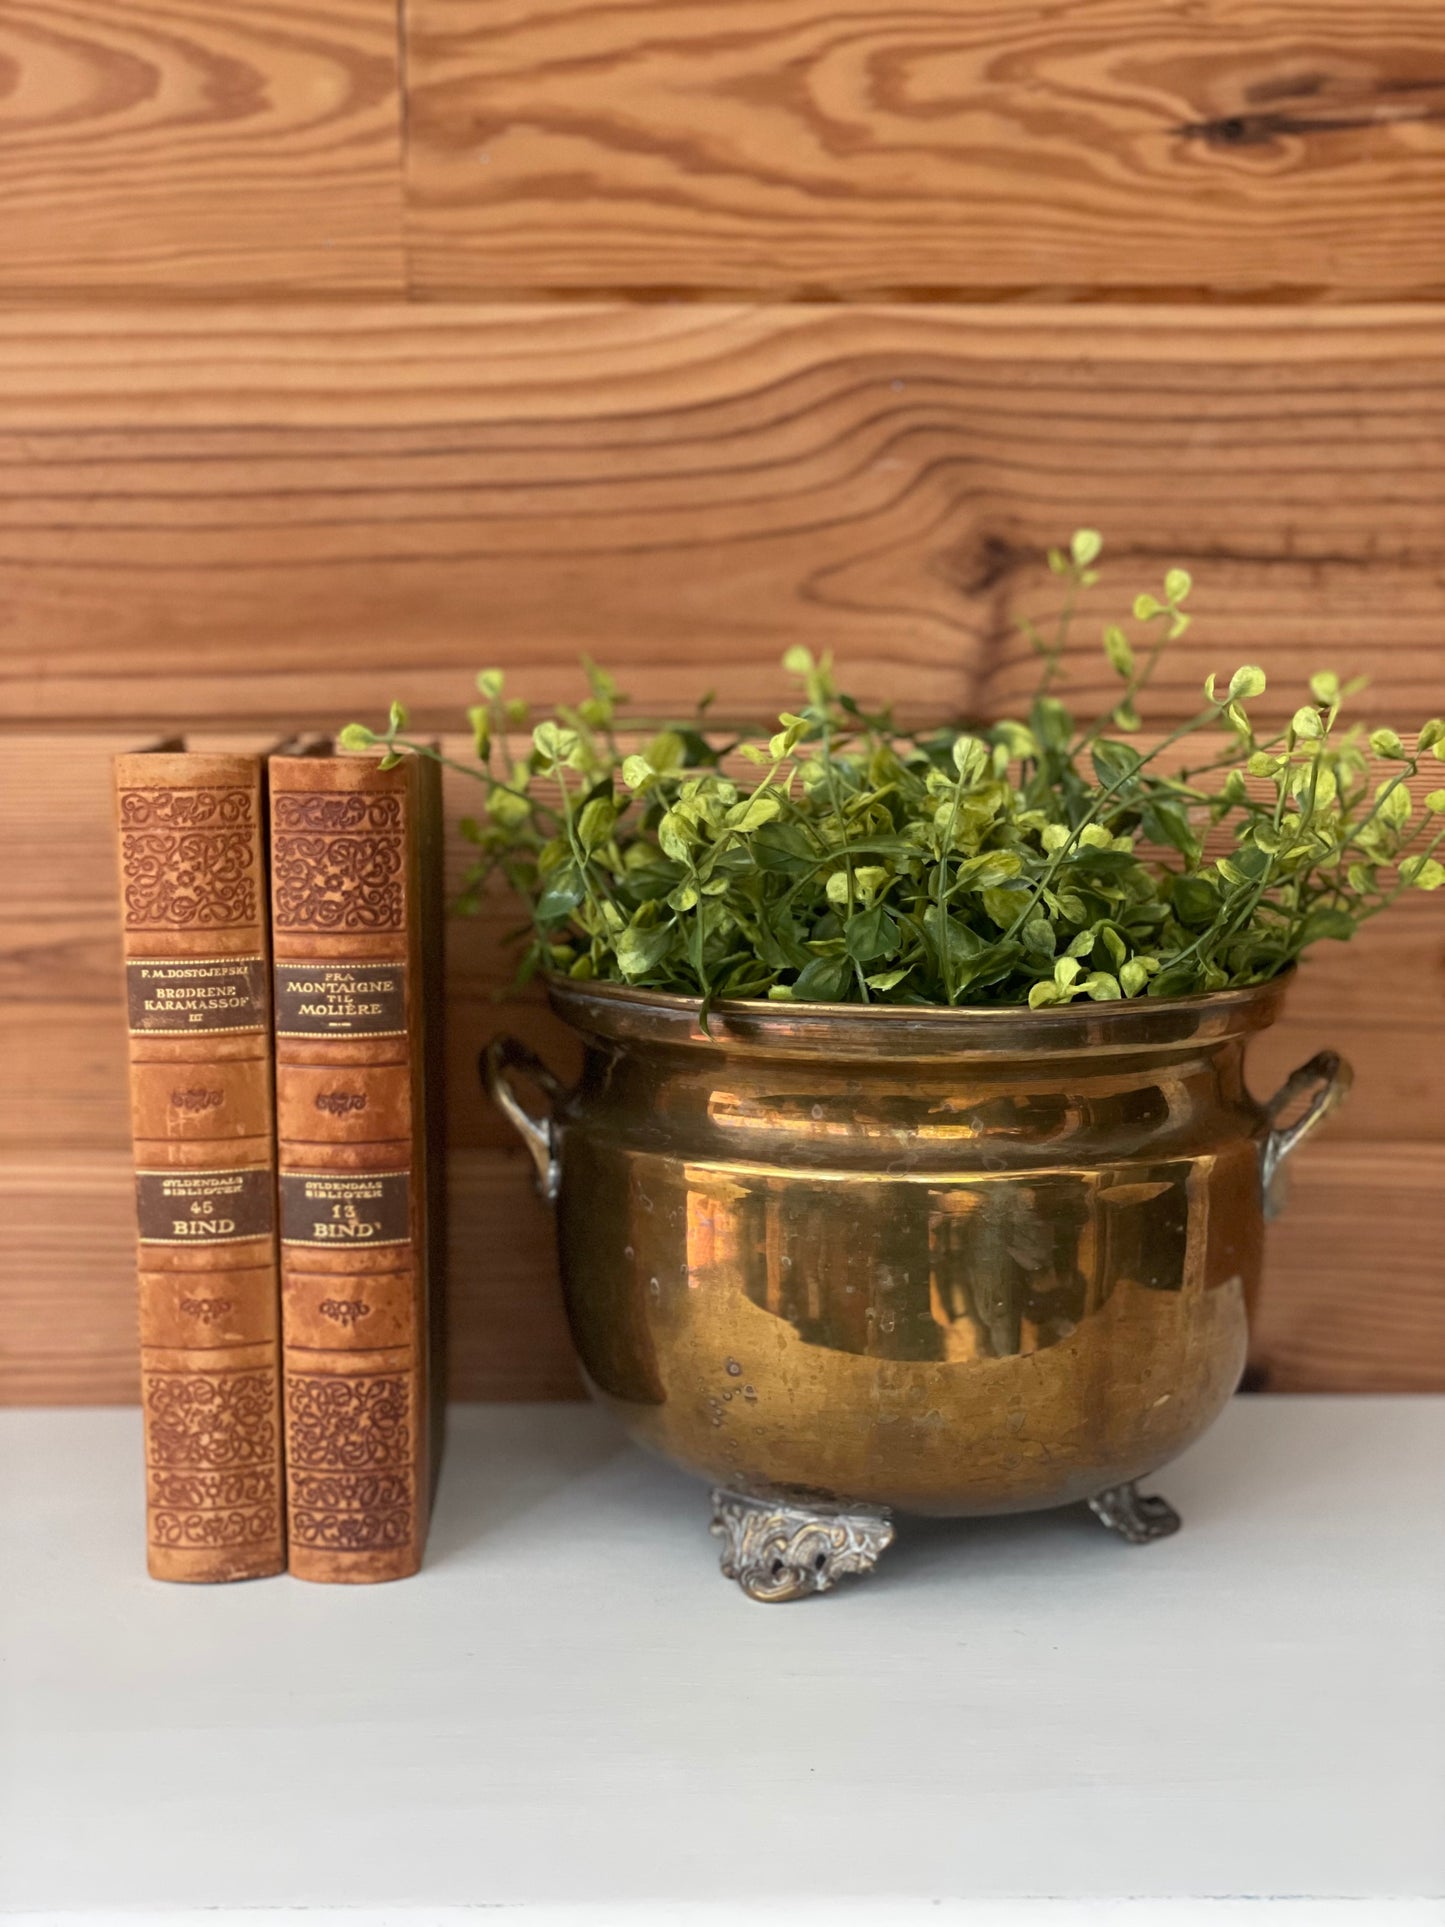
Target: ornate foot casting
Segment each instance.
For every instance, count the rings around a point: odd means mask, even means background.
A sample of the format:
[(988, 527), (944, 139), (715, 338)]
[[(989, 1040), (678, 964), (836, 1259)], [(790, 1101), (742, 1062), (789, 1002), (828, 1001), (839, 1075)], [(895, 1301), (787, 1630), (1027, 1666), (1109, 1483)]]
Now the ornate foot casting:
[(895, 1536), (891, 1518), (881, 1509), (832, 1510), (750, 1498), (717, 1488), (712, 1496), (714, 1514), (710, 1530), (724, 1541), (721, 1563), (722, 1576), (736, 1580), (750, 1599), (765, 1603), (784, 1602), (831, 1589), (842, 1576), (870, 1573)]
[(1162, 1497), (1142, 1494), (1134, 1481), (1104, 1489), (1088, 1501), (1090, 1509), (1103, 1524), (1131, 1544), (1143, 1544), (1176, 1533), (1182, 1522), (1178, 1512)]

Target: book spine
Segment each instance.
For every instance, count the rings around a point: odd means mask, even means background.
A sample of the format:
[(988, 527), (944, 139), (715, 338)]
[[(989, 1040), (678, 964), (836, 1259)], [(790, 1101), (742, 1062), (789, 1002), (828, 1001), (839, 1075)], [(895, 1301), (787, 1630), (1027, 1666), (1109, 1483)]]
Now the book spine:
[(425, 1087), (423, 1063), (423, 834), (434, 809), (434, 767), (410, 759), (386, 771), (369, 757), (279, 757), (271, 762), (275, 1038), (290, 1571), (324, 1582), (374, 1582), (409, 1576), (421, 1565), (430, 1493)]
[(147, 1495), (147, 1562), (152, 1577), (212, 1583), (273, 1574), (285, 1569), (274, 1148), (261, 777), (256, 756), (140, 753), (115, 759), (138, 1243), (138, 1290)]

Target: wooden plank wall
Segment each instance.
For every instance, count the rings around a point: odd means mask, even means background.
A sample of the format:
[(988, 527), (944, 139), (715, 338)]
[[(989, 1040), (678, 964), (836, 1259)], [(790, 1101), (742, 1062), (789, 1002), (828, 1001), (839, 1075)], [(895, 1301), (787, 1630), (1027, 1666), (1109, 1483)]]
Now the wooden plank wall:
[[(777, 660), (789, 640), (836, 648), (857, 690), (936, 715), (1007, 708), (1027, 686), (1016, 616), (1050, 606), (1041, 550), (1081, 520), (1103, 528), (1120, 594), (1182, 561), (1196, 572), (1198, 620), (1159, 682), (1158, 719), (1188, 714), (1204, 674), (1259, 660), (1285, 713), (1313, 667), (1369, 672), (1368, 715), (1402, 725), (1445, 710), (1445, 41), (1435, 0), (1036, 4), (937, 0), (921, 8), (527, 0), (322, 0), (301, 12), (269, 0), (75, 0), (0, 20), (0, 815), (8, 908), (0, 948), (0, 1398), (66, 1401), (132, 1397), (131, 1242), (107, 758), (164, 726), (261, 743), (290, 728), (375, 715), (400, 694), (428, 727), (455, 727), (475, 667), (498, 662), (539, 702), (568, 693), (587, 649), (655, 712), (713, 685), (731, 714), (765, 717), (788, 696)], [(1445, 1388), (1445, 1104), (1445, 892), (1308, 964), (1286, 1022), (1254, 1051), (1259, 1090), (1327, 1042), (1356, 1061), (1353, 1101), (1300, 1162), (1290, 1214), (1274, 1231), (1256, 1365), (1277, 1388)], [(505, 1024), (567, 1062), (569, 1045), (535, 1004), (498, 1005), (505, 911), (455, 928), (450, 971), (454, 1389), (467, 1396), (541, 1396), (575, 1390), (541, 1211), (520, 1156), (473, 1090), (477, 1046)], [(1102, 694), (1090, 620), (1070, 665), (1081, 703)]]

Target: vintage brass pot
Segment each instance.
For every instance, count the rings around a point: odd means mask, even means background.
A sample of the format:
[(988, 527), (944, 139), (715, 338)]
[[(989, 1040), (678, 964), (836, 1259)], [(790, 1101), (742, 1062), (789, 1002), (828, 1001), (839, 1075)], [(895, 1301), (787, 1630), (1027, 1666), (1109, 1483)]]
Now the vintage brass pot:
[[(611, 986), (553, 983), (551, 1003), (587, 1044), (581, 1082), (569, 1091), (517, 1042), (502, 1038), (487, 1053), (488, 1086), (529, 1143), (545, 1195), (555, 1203), (563, 1283), (573, 1335), (591, 1386), (636, 1438), (713, 1483), (724, 1570), (757, 1599), (792, 1598), (871, 1566), (892, 1536), (891, 1512), (980, 1515), (1089, 1501), (1102, 1520), (1136, 1541), (1175, 1529), (1178, 1515), (1133, 1483), (1177, 1455), (1209, 1426), (1240, 1380), (1267, 1216), (1278, 1199), (1282, 1161), (1346, 1092), (1350, 1072), (1333, 1053), (1315, 1057), (1264, 1107), (1245, 1088), (1244, 1043), (1278, 1014), (1284, 982), (1173, 1002), (1149, 999), (1029, 1011), (738, 1003), (718, 1007), (705, 1034), (695, 1000)], [(508, 1080), (516, 1070), (546, 1090), (552, 1114), (541, 1123), (524, 1110)]]

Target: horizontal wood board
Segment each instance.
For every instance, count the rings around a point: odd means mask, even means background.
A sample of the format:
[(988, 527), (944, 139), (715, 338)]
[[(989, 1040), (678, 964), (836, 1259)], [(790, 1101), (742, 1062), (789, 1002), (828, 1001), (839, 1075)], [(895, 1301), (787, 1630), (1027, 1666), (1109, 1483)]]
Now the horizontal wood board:
[(408, 0), (407, 228), (410, 281), (417, 292), (451, 296), (515, 289), (745, 292), (794, 297), (1181, 294), (1263, 299), (1438, 294), (1445, 290), (1445, 237), (1438, 214), (1445, 185), (1445, 47), (1436, 0), (1203, 0), (1173, 8), (1116, 0), (1039, 7), (1034, 0), (931, 0), (899, 10), (872, 0), (736, 0), (724, 9), (698, 0)]
[(1278, 301), (1413, 298), (1445, 294), (1445, 239), (1438, 216), (1445, 171), (1445, 49), (1435, 0), (1204, 0), (1164, 9), (1136, 0), (934, 0), (899, 11), (870, 0), (734, 0), (727, 8), (673, 0), (314, 0), (303, 9), (265, 0), (67, 0), (8, 10), (0, 24), (0, 185), (7, 213), (0, 296), (15, 300), (367, 297), (744, 295), (752, 298), (1097, 299), (1102, 295)]
[(1196, 625), (1163, 664), (1149, 713), (1165, 719), (1192, 711), (1204, 674), (1255, 659), (1273, 678), (1266, 713), (1288, 714), (1316, 667), (1371, 675), (1370, 711), (1403, 726), (1445, 708), (1445, 307), (1356, 311), (558, 306), (127, 309), (0, 314), (0, 719), (31, 726), (329, 723), (403, 695), (424, 724), (456, 723), (477, 666), (496, 661), (540, 702), (574, 692), (584, 649), (661, 711), (689, 703), (709, 683), (724, 712), (770, 714), (790, 695), (778, 658), (791, 641), (834, 650), (856, 693), (935, 715), (1018, 704), (1035, 670), (1016, 618), (1055, 606), (1042, 552), (1084, 518), (1104, 531), (1108, 574), (1080, 624), (1070, 664), (1082, 703), (1107, 697), (1098, 626), (1177, 561), (1196, 573)]
[(0, 16), (0, 197), (5, 209), (0, 299), (90, 299), (103, 292), (135, 298), (402, 294), (405, 286), (397, 0), (97, 0), (47, 0), (47, 4), (9, 7)]

